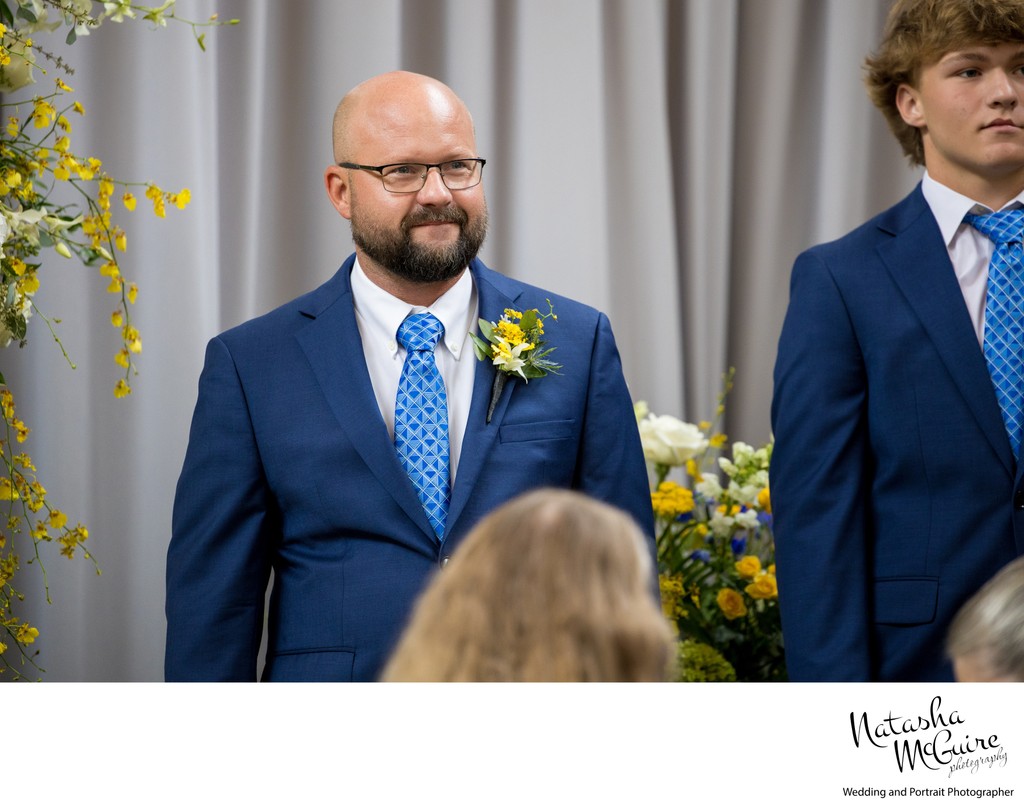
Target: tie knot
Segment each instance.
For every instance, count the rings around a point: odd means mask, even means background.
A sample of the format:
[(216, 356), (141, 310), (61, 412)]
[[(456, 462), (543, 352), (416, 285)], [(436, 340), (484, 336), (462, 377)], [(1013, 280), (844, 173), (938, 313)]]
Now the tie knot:
[(1016, 208), (983, 215), (975, 214), (967, 214), (963, 220), (969, 224), (998, 245), (1024, 241), (1024, 208)]
[(409, 315), (398, 328), (397, 335), (398, 342), (409, 351), (433, 351), (444, 330), (444, 326), (438, 319), (428, 312)]

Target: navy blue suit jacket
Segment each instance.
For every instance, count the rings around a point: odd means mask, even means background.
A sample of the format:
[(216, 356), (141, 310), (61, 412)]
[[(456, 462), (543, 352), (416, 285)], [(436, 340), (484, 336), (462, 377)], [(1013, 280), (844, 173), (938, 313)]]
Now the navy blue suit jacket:
[(793, 269), (790, 301), (778, 349), (772, 417), (776, 442), (771, 469), (780, 601), (788, 669), (793, 680), (884, 681), (941, 681), (953, 678), (943, 645), (950, 620), (962, 603), (1004, 564), (1024, 551), (1024, 496), (987, 367), (939, 229), (919, 187), (903, 201), (836, 242), (815, 247), (799, 256)]
[(185, 461), (177, 489), (167, 567), (167, 635), (165, 674), (168, 680), (255, 680), (268, 580), (273, 570), (264, 679), (294, 681), (369, 680), (377, 678), (423, 585), (481, 517), (525, 489), (550, 486), (576, 489), (629, 511), (655, 544), (645, 460), (608, 318), (593, 308), (498, 275), (476, 260), (471, 265), (482, 319), (497, 320), (505, 308), (541, 308), (549, 298), (559, 319), (547, 326), (545, 335), (561, 374), (506, 384), (489, 424), (486, 417), (495, 371), (489, 362), (478, 362), (468, 421), (443, 544), (437, 541), (409, 479), (401, 467), (375, 399), (364, 358), (350, 290), (351, 256), (332, 279), (311, 293), (217, 337), (209, 343)]

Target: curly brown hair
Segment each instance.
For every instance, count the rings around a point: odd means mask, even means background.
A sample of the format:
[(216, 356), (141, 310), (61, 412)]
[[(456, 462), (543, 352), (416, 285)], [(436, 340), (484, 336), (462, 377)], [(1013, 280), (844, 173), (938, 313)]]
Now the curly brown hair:
[(674, 636), (652, 595), (652, 567), (641, 532), (630, 516), (617, 509), (571, 491), (540, 489), (514, 499), (484, 518), (459, 547), (447, 567), (439, 572), (420, 599), (402, 638), (382, 677), (387, 681), (488, 681), (492, 682), (663, 681), (671, 675)]
[(896, 0), (889, 12), (881, 44), (876, 52), (865, 60), (865, 82), (872, 101), (883, 113), (892, 131), (912, 164), (924, 165), (924, 147), (920, 129), (905, 123), (896, 104), (897, 89), (904, 84), (916, 87), (922, 68), (938, 62), (946, 53), (974, 44), (993, 45), (1008, 42), (1024, 42), (1024, 0)]

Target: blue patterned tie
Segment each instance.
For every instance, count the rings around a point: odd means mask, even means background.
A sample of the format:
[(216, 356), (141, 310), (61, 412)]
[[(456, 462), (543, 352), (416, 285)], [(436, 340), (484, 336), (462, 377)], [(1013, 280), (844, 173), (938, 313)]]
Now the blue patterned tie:
[(1024, 230), (1024, 209), (1012, 209), (985, 215), (968, 214), (964, 220), (995, 243), (995, 249), (990, 263), (984, 327), (984, 352), (1015, 458), (1019, 458), (1024, 408), (1024, 301), (1024, 246), (1021, 241)]
[(407, 351), (396, 399), (395, 422), (395, 444), (401, 464), (411, 479), (436, 535), (440, 539), (444, 532), (450, 494), (448, 415), (445, 385), (435, 361), (434, 349), (444, 330), (443, 324), (428, 312), (409, 315), (398, 328), (397, 340)]

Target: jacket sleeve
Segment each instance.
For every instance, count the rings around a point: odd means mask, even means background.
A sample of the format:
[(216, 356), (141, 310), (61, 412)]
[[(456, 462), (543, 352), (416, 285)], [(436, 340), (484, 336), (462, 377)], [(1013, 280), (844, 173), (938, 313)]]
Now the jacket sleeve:
[(169, 681), (251, 681), (256, 679), (256, 665), (262, 634), (265, 595), (270, 571), (270, 547), (280, 530), (279, 514), (265, 481), (243, 387), (227, 345), (218, 337), (208, 344), (185, 460), (176, 491), (166, 574), (166, 628), (165, 678)]
[(789, 305), (780, 339), (775, 369), (772, 420), (775, 442), (772, 460), (771, 481), (779, 597), (789, 678), (798, 681), (865, 681), (871, 678), (869, 552), (872, 539), (868, 503), (871, 487), (870, 435), (867, 413), (867, 371), (851, 315), (827, 264), (813, 250), (798, 257), (792, 274)]
[[(591, 361), (586, 408), (575, 486), (580, 491), (624, 510), (633, 517), (646, 537), (654, 570), (658, 569), (652, 509), (647, 469), (634, 413), (632, 400), (623, 375), (621, 362), (609, 321), (604, 314), (599, 314)], [(656, 573), (652, 584), (657, 593), (658, 583)]]

